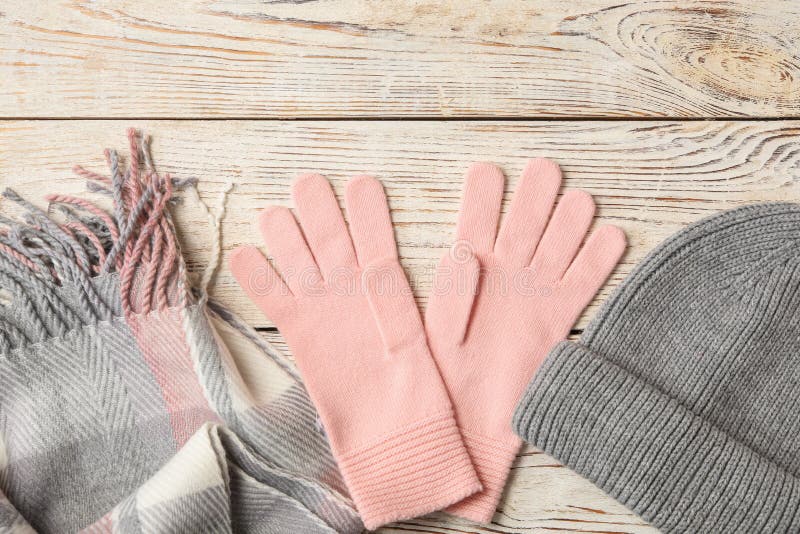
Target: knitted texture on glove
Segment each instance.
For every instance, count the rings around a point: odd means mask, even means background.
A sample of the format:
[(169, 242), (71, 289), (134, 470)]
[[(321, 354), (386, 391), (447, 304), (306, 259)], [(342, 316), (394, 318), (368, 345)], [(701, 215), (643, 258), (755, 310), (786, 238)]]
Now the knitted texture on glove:
[(484, 490), (446, 510), (454, 514), (485, 523), (490, 520), (498, 503), (513, 460), (521, 443), (510, 426), (512, 412), (530, 378), (553, 345), (565, 338), (573, 324), (615, 267), (626, 245), (622, 230), (612, 226), (599, 227), (582, 245), (596, 211), (591, 196), (581, 191), (567, 191), (556, 207), (552, 209), (562, 180), (558, 166), (549, 160), (539, 159), (527, 163), (507, 217), (497, 231), (505, 178), (497, 167), (483, 163), (475, 164), (467, 171), (455, 245), (443, 258), (437, 273), (426, 316), (426, 325), (431, 347), (456, 411), (458, 423)]
[(778, 203), (748, 206), (713, 216), (689, 227), (664, 242), (639, 265), (609, 299), (577, 343), (565, 342), (554, 349), (532, 382), (515, 413), (514, 428), (521, 436), (590, 480), (664, 533), (800, 533), (800, 310), (800, 205)]
[(231, 271), (254, 302), (275, 322), (289, 345), (317, 409), (343, 475), (366, 526), (372, 530), (387, 522), (419, 516), (449, 506), (481, 488), (457, 428), (450, 401), (431, 355), (420, 316), (398, 257), (387, 202), (380, 182), (362, 175), (347, 184), (346, 201), (350, 221), (349, 232), (329, 182), (319, 175), (305, 175), (294, 182), (293, 193), (299, 224), (287, 208), (269, 207), (259, 217), (259, 228), (281, 274), (253, 246), (237, 249), (231, 259)]

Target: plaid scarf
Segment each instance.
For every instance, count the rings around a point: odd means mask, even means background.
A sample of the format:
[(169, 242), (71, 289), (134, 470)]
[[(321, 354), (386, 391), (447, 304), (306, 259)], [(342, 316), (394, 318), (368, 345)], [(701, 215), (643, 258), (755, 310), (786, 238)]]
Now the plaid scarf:
[(111, 174), (107, 177), (76, 167), (76, 172), (87, 179), (91, 190), (110, 198), (110, 213), (82, 198), (50, 194), (47, 213), (6, 189), (4, 196), (22, 207), (22, 220), (0, 216), (0, 522), (2, 532), (360, 532), (363, 528), (338, 472), (312, 405), (290, 362), (232, 314), (190, 286), (170, 212), (174, 189), (194, 186), (155, 172), (146, 138), (130, 130), (130, 159), (125, 172), (116, 151), (105, 151)]

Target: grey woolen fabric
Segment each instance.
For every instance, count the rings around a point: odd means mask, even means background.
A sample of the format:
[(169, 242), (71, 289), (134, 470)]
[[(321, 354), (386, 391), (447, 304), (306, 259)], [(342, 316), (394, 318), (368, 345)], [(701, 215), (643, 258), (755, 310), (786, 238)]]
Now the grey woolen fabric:
[(702, 220), (668, 239), (643, 261), (608, 300), (577, 343), (564, 342), (554, 348), (524, 394), (513, 418), (515, 432), (591, 481), (663, 532), (752, 533), (800, 532), (800, 244), (800, 204), (775, 203), (743, 207)]

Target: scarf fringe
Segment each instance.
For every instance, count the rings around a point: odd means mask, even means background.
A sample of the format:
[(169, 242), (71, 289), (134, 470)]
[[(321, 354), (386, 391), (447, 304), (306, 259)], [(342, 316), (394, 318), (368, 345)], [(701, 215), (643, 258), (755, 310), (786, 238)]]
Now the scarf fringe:
[[(72, 170), (87, 181), (88, 190), (111, 198), (113, 207), (110, 214), (95, 203), (75, 196), (54, 194), (44, 196), (50, 207), (45, 211), (32, 204), (11, 189), (6, 189), (2, 196), (21, 207), (24, 213), (19, 220), (0, 215), (0, 353), (5, 353), (64, 334), (70, 330), (110, 320), (119, 315), (145, 314), (174, 307), (183, 307), (194, 303), (170, 208), (175, 190), (196, 184), (196, 179), (175, 180), (168, 174), (160, 175), (153, 164), (149, 149), (150, 139), (134, 129), (128, 129), (129, 158), (126, 170), (116, 150), (104, 151), (111, 175), (104, 176), (77, 166)], [(98, 289), (102, 276), (116, 276), (119, 281), (119, 302), (107, 302)]]

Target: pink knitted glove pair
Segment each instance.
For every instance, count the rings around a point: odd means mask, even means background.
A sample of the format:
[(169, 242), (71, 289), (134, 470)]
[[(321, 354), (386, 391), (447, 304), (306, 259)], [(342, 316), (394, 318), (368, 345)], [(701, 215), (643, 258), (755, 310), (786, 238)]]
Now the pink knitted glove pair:
[(357, 177), (348, 184), (345, 197), (351, 226), (348, 231), (328, 181), (317, 175), (302, 176), (292, 191), (302, 231), (287, 208), (267, 208), (260, 217), (260, 229), (283, 277), (279, 276), (256, 248), (237, 248), (231, 260), (232, 271), (247, 293), (276, 324), (290, 346), (320, 416), (345, 480), (368, 529), (445, 508), (451, 513), (479, 521), (490, 521), (520, 442), (510, 429), (511, 414), (525, 387), (551, 346), (566, 336), (573, 323), (608, 276), (625, 248), (624, 234), (615, 227), (600, 228), (578, 253), (595, 211), (590, 195), (577, 191), (566, 193), (551, 217), (551, 211), (561, 180), (558, 166), (546, 160), (532, 160), (526, 168), (506, 221), (496, 238), (504, 180), (499, 168), (477, 163), (468, 172), (458, 228), (458, 241), (439, 265), (424, 328), (398, 258), (388, 208), (381, 185), (370, 177)]

